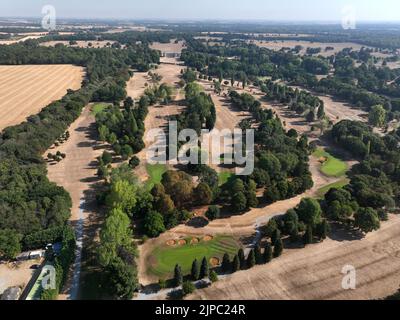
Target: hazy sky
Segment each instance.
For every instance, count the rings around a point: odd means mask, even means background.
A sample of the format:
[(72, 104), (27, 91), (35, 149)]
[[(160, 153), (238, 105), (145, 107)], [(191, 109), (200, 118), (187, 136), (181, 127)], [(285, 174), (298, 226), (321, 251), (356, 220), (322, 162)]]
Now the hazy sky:
[(41, 15), (41, 9), (43, 5), (50, 4), (56, 8), (57, 16), (65, 18), (112, 18), (135, 19), (236, 19), (246, 20), (255, 19), (263, 20), (320, 21), (324, 20), (331, 21), (340, 21), (343, 15), (342, 11), (348, 5), (353, 6), (357, 21), (400, 21), (400, 0), (394, 0), (43, 0), (0, 0), (0, 16), (37, 17)]

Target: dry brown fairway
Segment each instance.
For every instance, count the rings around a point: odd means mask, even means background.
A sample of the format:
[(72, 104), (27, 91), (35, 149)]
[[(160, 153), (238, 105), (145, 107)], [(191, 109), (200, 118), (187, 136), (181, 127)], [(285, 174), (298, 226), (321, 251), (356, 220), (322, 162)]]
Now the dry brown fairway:
[[(398, 289), (400, 281), (400, 235), (398, 231), (400, 226), (400, 216), (392, 216), (389, 222), (385, 222), (379, 231), (369, 234), (362, 240), (350, 240), (345, 234), (336, 234), (335, 240), (328, 239), (322, 243), (312, 245), (298, 249), (286, 249), (283, 256), (266, 265), (258, 266), (250, 271), (243, 271), (221, 280), (208, 289), (198, 291), (189, 298), (196, 299), (302, 299), (374, 299), (381, 298), (393, 293)], [(345, 290), (341, 287), (344, 276), (341, 271), (346, 264), (354, 267), (356, 271), (356, 290)]]
[(52, 102), (59, 99), (65, 95), (68, 89), (76, 90), (80, 88), (84, 75), (84, 69), (80, 67), (69, 65), (25, 65), (23, 66), (0, 66), (0, 130), (12, 125), (18, 124), (24, 121), (31, 115), (37, 114), (40, 110)]

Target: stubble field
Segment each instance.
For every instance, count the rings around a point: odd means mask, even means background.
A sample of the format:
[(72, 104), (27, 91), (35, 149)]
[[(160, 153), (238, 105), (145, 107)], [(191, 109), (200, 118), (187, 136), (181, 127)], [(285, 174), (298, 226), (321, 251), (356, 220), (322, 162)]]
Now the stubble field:
[(59, 99), (65, 95), (68, 89), (78, 90), (81, 86), (81, 83), (84, 77), (84, 69), (80, 67), (69, 65), (25, 65), (23, 66), (0, 66), (0, 94), (1, 98), (0, 105), (0, 130), (12, 125), (18, 124), (24, 121), (31, 115), (37, 114), (39, 111), (50, 103)]

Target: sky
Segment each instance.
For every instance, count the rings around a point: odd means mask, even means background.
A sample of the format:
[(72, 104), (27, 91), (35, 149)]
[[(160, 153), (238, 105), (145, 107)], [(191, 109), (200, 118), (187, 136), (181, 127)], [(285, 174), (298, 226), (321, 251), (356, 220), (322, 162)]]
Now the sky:
[(100, 19), (111, 18), (116, 19), (167, 20), (253, 20), (276, 21), (341, 21), (343, 16), (353, 11), (357, 21), (400, 21), (400, 0), (395, 0), (0, 0), (0, 17), (40, 17), (43, 5), (53, 5), (56, 10), (57, 16), (61, 18), (85, 18)]

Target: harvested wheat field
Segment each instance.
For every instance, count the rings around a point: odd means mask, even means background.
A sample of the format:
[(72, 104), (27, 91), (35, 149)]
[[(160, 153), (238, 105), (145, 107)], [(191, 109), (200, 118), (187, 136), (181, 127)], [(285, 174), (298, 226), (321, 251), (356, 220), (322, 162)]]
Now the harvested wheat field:
[[(254, 267), (251, 272), (245, 271), (239, 272), (220, 281), (207, 289), (199, 290), (189, 298), (194, 299), (218, 299), (222, 300), (261, 299), (303, 299), (307, 300), (318, 299), (334, 300), (335, 299), (353, 300), (364, 299), (375, 299), (382, 298), (397, 291), (400, 281), (400, 235), (398, 231), (400, 226), (400, 216), (391, 216), (390, 221), (383, 223), (382, 228), (378, 231), (369, 234), (363, 239), (352, 238), (344, 232), (335, 232), (331, 238), (326, 240), (322, 243), (311, 245), (305, 248), (284, 250), (283, 256), (266, 265)], [(356, 290), (344, 290), (341, 285), (345, 275), (341, 272), (346, 265), (353, 266), (356, 272)], [(246, 287), (249, 290), (241, 290)]]
[(0, 105), (0, 130), (12, 125), (18, 124), (26, 120), (30, 115), (37, 114), (39, 111), (50, 103), (61, 98), (66, 94), (68, 89), (78, 90), (81, 86), (81, 83), (84, 77), (84, 69), (80, 67), (69, 65), (25, 65), (23, 66), (0, 66), (0, 94), (1, 98)]

